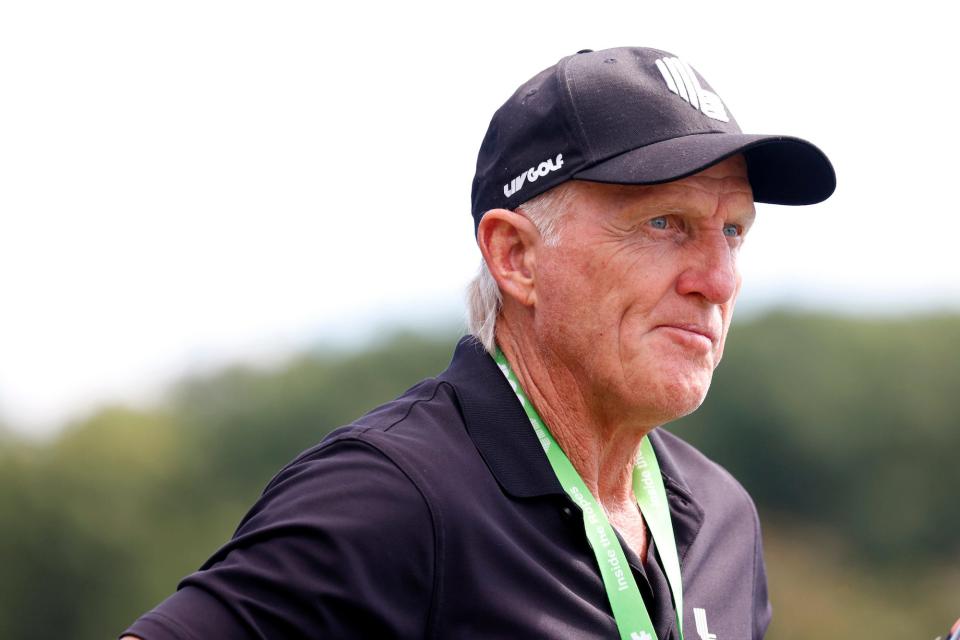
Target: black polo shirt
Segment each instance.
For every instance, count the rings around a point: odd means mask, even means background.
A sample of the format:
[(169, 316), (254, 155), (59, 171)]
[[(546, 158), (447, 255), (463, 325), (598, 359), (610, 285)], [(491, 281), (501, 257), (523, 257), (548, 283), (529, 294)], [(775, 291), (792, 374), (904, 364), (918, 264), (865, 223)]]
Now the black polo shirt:
[[(331, 435), (293, 461), (274, 478), (240, 524), (233, 539), (179, 585), (177, 592), (125, 631), (149, 640), (228, 638), (619, 638), (594, 556), (585, 535), (580, 509), (563, 491), (513, 391), (489, 355), (470, 338), (460, 341), (449, 369)], [(664, 478), (683, 575), (685, 637), (733, 640), (762, 637), (770, 618), (758, 521), (753, 504), (743, 488), (723, 469), (670, 433), (658, 429), (650, 435)], [(660, 639), (677, 638), (671, 596), (655, 547), (645, 563), (623, 545)]]

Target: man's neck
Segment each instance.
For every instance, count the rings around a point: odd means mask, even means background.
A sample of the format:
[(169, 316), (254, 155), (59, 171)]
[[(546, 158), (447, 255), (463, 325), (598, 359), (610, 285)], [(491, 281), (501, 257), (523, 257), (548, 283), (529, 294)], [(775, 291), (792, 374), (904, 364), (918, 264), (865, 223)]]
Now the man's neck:
[(632, 487), (632, 472), (642, 439), (655, 425), (640, 425), (633, 423), (625, 416), (601, 412), (578, 380), (576, 374), (551, 354), (524, 340), (524, 335), (498, 326), (498, 343), (528, 397), (560, 446), (597, 500), (610, 515), (638, 513)]

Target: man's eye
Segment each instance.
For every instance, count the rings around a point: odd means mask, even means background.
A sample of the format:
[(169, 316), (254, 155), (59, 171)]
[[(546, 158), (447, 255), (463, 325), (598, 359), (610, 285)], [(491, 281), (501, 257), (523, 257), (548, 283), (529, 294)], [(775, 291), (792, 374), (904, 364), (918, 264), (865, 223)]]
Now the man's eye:
[(653, 227), (657, 229), (668, 229), (668, 219), (664, 216), (660, 216), (649, 220), (649, 224)]
[(739, 237), (741, 234), (741, 229), (739, 225), (733, 224), (728, 224), (724, 226), (723, 231), (724, 235), (728, 237)]

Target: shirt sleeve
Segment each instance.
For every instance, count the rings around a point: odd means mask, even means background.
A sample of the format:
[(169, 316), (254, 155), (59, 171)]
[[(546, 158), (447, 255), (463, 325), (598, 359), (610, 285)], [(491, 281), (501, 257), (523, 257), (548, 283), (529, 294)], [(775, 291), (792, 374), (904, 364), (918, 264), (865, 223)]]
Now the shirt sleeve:
[(293, 462), (276, 476), (241, 523), (231, 541), (211, 557), (198, 571), (182, 580), (176, 593), (134, 623), (125, 633), (149, 640), (199, 640), (209, 638), (319, 638), (374, 637), (409, 638), (424, 637), (432, 599), (434, 540), (431, 513), (421, 493), (401, 469), (371, 444), (349, 436), (325, 443)]

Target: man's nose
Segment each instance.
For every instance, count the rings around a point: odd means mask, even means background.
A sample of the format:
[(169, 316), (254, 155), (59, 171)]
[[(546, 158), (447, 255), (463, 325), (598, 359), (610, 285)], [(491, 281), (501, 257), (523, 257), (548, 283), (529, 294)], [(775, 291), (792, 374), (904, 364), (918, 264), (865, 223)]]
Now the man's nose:
[(730, 300), (735, 294), (738, 288), (739, 276), (735, 252), (722, 232), (718, 231), (701, 237), (690, 248), (689, 261), (685, 269), (680, 275), (677, 282), (677, 291), (682, 295), (699, 295), (711, 303), (722, 304)]

